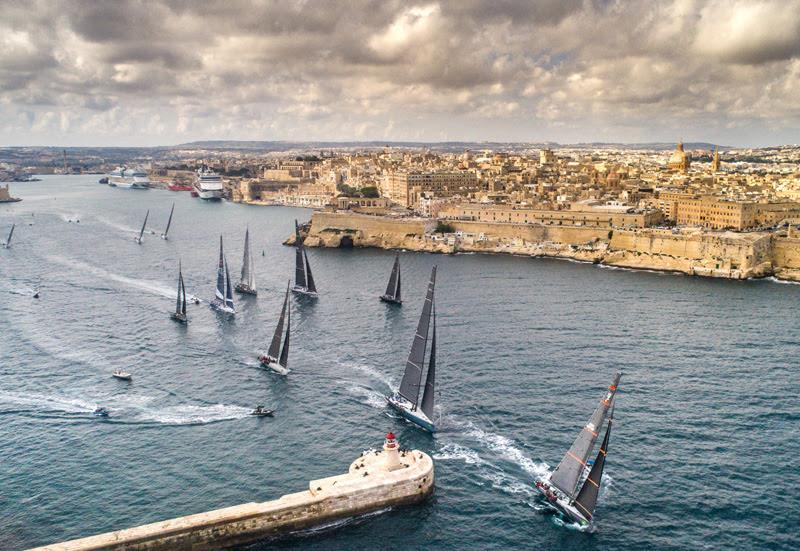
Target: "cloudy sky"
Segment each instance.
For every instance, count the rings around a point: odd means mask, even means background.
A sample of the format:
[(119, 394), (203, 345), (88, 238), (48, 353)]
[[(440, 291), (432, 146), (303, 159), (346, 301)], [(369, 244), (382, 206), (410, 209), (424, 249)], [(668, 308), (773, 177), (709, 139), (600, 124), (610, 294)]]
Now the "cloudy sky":
[(700, 140), (733, 145), (800, 143), (800, 0), (722, 0), (626, 1), (598, 0), (310, 1), (180, 0), (142, 1), (0, 0), (0, 145), (164, 145), (202, 139), (483, 141), (649, 141)]

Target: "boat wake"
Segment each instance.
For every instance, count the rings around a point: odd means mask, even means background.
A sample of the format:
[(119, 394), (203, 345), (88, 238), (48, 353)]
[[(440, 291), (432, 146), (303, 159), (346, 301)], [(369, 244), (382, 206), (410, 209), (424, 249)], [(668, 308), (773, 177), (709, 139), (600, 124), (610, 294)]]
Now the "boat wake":
[(357, 385), (348, 387), (347, 391), (357, 396), (358, 396), (360, 402), (370, 407), (377, 409), (385, 409), (386, 405), (386, 400), (383, 394), (371, 388)]
[(31, 412), (60, 413), (91, 413), (97, 407), (96, 403), (85, 400), (55, 395), (26, 394), (11, 392), (0, 392), (0, 412), (5, 413)]
[(338, 362), (341, 366), (361, 372), (371, 378), (379, 381), (385, 385), (390, 391), (395, 392), (397, 391), (397, 387), (390, 378), (373, 367), (369, 365), (355, 362)]
[(169, 425), (192, 425), (205, 424), (246, 418), (250, 415), (251, 409), (239, 406), (222, 404), (212, 405), (183, 405), (171, 406), (160, 409), (143, 409), (131, 418), (131, 422), (151, 422)]
[(130, 233), (138, 235), (140, 228), (135, 228), (121, 224), (117, 222), (113, 221), (101, 216), (97, 216), (97, 220), (103, 224), (107, 225), (107, 226), (125, 233)]

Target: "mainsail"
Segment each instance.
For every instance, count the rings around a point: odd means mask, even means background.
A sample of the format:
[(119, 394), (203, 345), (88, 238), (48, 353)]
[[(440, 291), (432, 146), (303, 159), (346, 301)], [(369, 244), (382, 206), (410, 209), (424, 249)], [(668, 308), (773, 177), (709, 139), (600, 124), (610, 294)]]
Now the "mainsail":
[(295, 280), (295, 284), (297, 287), (306, 288), (306, 274), (303, 251), (304, 252), (303, 242), (299, 230), (299, 225), (295, 219), (296, 235), (296, 239), (295, 243), (296, 247), (296, 259)]
[(146, 213), (146, 215), (137, 240), (140, 244), (141, 243), (144, 231), (145, 231), (146, 226), (148, 217), (149, 217), (149, 208)]
[(181, 272), (179, 277), (180, 281), (180, 285), (182, 298), (181, 313), (185, 316), (187, 312), (187, 305), (185, 285), (183, 277)]
[(289, 308), (287, 312), (287, 317), (286, 332), (283, 346), (279, 360), (279, 364), (284, 368), (288, 368), (288, 358), (290, 338), (291, 314), (291, 308)]
[(616, 373), (612, 384), (606, 393), (587, 424), (581, 432), (550, 477), (551, 484), (565, 493), (571, 498), (575, 497), (577, 486), (587, 460), (605, 420), (615, 395), (621, 375), (621, 373)]
[(250, 252), (249, 235), (249, 227), (246, 231), (244, 247), (244, 253), (241, 274), (240, 284), (246, 286), (251, 290), (255, 290), (255, 279), (252, 256)]
[(277, 326), (274, 333), (267, 355), (274, 359), (278, 359), (280, 352), (281, 342), (283, 334), (283, 328), (288, 305), (289, 290), (287, 285), (287, 289)]
[(231, 286), (230, 275), (228, 269), (227, 261), (225, 262), (225, 282), (226, 286), (225, 295), (225, 305), (231, 309), (234, 309), (233, 295)]
[(10, 248), (11, 244), (11, 240), (14, 232), (15, 227), (15, 223), (12, 223), (12, 227), (11, 228), (7, 239), (5, 245), (6, 248)]
[(307, 290), (316, 293), (317, 291), (308, 260), (307, 253), (304, 246), (303, 248), (303, 257), (305, 269), (306, 286)]
[(220, 302), (225, 302), (225, 264), (223, 252), (223, 245), (222, 236), (220, 236), (220, 249), (218, 265), (217, 281), (215, 295)]
[(433, 312), (433, 324), (431, 345), (428, 369), (421, 406), (421, 410), (431, 421), (433, 419), (435, 384), (436, 347), (436, 322), (435, 303), (434, 301)]
[(431, 277), (422, 311), (406, 364), (404, 375), (398, 393), (411, 402), (415, 407), (418, 403), (424, 362), (434, 296), (436, 266), (434, 266), (431, 273)]
[(163, 234), (162, 233), (162, 237), (166, 239), (170, 228), (173, 215), (174, 211), (175, 203), (173, 203), (171, 209), (166, 228)]
[(400, 282), (399, 261), (399, 255), (396, 255), (392, 270), (386, 290), (385, 296), (390, 297), (395, 299), (399, 299)]
[[(176, 314), (182, 313), (182, 307), (181, 309), (182, 299), (183, 282), (181, 264), (179, 261), (179, 270), (178, 289), (176, 303)], [(184, 304), (183, 313), (185, 313), (185, 297), (183, 304)]]
[(594, 463), (587, 478), (575, 499), (574, 504), (587, 519), (591, 520), (595, 509), (599, 492), (609, 440), (613, 416), (613, 408), (608, 420), (606, 433), (603, 440)]

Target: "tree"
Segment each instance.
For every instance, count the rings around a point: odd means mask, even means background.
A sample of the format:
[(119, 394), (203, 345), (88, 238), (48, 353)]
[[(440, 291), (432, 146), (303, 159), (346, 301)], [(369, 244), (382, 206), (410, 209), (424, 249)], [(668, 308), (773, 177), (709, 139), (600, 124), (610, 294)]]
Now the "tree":
[(369, 186), (361, 188), (360, 192), (364, 198), (379, 198), (380, 194), (378, 188), (374, 186)]
[(455, 231), (454, 227), (448, 223), (440, 221), (438, 221), (435, 232), (438, 233), (454, 233)]

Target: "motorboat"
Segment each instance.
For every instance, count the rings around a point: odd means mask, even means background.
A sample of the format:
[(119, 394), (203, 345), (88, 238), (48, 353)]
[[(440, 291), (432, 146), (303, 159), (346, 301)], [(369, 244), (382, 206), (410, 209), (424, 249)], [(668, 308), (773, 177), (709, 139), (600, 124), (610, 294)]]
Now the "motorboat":
[(103, 407), (98, 407), (94, 410), (93, 414), (94, 416), (103, 417), (108, 417), (110, 416), (110, 412), (107, 408)]
[(249, 415), (260, 417), (268, 417), (266, 416), (272, 417), (275, 410), (267, 409), (263, 406), (259, 405)]
[(118, 369), (112, 373), (113, 377), (121, 380), (130, 381), (132, 380), (132, 375), (129, 373)]

